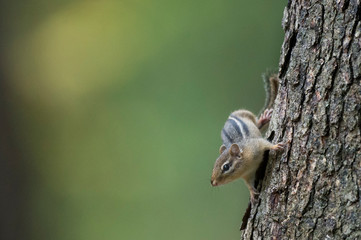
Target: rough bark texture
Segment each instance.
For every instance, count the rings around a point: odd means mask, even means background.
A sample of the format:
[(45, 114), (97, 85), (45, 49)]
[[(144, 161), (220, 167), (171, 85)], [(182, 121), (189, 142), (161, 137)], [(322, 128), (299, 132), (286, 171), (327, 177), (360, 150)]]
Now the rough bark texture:
[(258, 204), (252, 209), (246, 230), (242, 233), (242, 239), (361, 239), (361, 135), (361, 26), (360, 19), (361, 11), (360, 0), (342, 0), (326, 1), (305, 0), (301, 1), (290, 1), (284, 11), (283, 24), (285, 36), (281, 54), (279, 73), (281, 84), (268, 134), (274, 141), (291, 141), (284, 153), (276, 156), (271, 152), (262, 188)]

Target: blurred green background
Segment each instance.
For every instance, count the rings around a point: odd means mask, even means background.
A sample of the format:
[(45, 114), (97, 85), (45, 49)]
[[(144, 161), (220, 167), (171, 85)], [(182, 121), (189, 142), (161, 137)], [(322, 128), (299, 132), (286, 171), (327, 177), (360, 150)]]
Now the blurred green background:
[[(17, 183), (9, 186), (22, 188), (13, 196), (9, 194), (9, 205), (16, 198), (15, 217), (9, 217), (7, 234), (17, 236), (12, 231), (21, 231), (27, 239), (75, 239), (79, 240), (118, 239), (238, 239), (240, 222), (248, 203), (249, 194), (241, 180), (216, 188), (210, 186), (210, 175), (221, 143), (220, 131), (229, 113), (241, 106), (258, 113), (263, 105), (265, 95), (261, 75), (268, 68), (277, 68), (283, 35), (281, 20), (285, 1), (252, 1), (229, 0), (183, 1), (156, 0), (102, 1), (78, 0), (72, 1), (16, 0), (1, 4), (1, 68), (3, 106), (6, 106), (8, 136), (14, 147), (8, 151), (9, 169), (15, 173), (8, 178)], [(16, 156), (17, 164), (12, 164), (11, 156)]]

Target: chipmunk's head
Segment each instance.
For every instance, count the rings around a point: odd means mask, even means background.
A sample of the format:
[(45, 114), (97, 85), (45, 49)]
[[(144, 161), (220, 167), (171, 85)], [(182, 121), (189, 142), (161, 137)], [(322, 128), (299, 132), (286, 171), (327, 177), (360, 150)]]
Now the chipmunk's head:
[(242, 169), (242, 151), (237, 144), (233, 144), (227, 149), (223, 144), (220, 148), (220, 155), (216, 161), (213, 170), (211, 180), (211, 185), (216, 186), (230, 182), (240, 177)]

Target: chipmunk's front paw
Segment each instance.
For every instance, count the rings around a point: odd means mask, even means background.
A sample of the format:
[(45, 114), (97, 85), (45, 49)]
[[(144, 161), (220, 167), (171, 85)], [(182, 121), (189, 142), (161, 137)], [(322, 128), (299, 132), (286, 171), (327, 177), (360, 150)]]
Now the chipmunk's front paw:
[(254, 188), (253, 187), (250, 193), (250, 200), (253, 207), (256, 203), (258, 198), (258, 197), (260, 193)]
[(288, 143), (279, 143), (275, 145), (272, 147), (272, 150), (278, 151), (282, 151), (286, 148), (287, 144)]
[(259, 119), (257, 124), (259, 128), (260, 128), (269, 122), (270, 122), (272, 116), (273, 110), (274, 109), (266, 109), (262, 114)]
[(254, 205), (256, 204), (258, 199), (258, 195), (250, 198), (251, 204), (252, 206), (256, 206)]

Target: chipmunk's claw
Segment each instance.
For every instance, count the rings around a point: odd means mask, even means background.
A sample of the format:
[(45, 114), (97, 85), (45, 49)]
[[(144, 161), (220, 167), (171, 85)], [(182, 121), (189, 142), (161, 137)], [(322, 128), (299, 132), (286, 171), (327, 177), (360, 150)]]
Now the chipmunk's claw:
[(270, 121), (271, 117), (272, 117), (273, 109), (266, 109), (264, 113), (262, 114), (263, 118), (269, 121)]
[(252, 189), (250, 193), (250, 200), (253, 207), (256, 203), (258, 199), (258, 197), (260, 193), (256, 188), (252, 188)]
[(264, 124), (269, 122), (271, 119), (273, 111), (273, 109), (266, 109), (262, 114), (260, 117), (259, 122)]
[(282, 151), (286, 148), (287, 144), (288, 143), (279, 143), (275, 145), (274, 145), (272, 149), (278, 151)]
[(251, 204), (252, 206), (256, 206), (254, 205), (256, 204), (258, 199), (258, 194), (256, 198), (256, 196), (250, 198)]
[(259, 118), (258, 122), (257, 124), (259, 128), (261, 128), (269, 122), (270, 122), (272, 116), (273, 110), (274, 109), (266, 109), (261, 115)]

